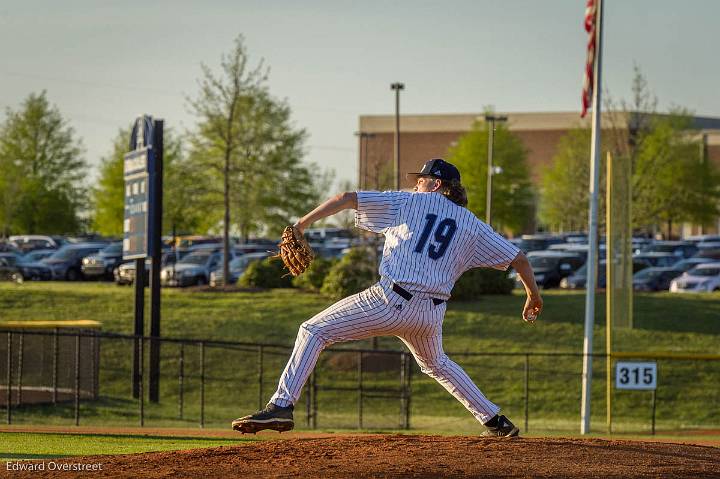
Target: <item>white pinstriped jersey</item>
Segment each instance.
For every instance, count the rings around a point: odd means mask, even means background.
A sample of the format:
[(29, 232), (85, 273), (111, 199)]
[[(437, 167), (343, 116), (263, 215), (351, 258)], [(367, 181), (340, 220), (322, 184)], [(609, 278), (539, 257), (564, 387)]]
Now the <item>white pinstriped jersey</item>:
[(442, 299), (448, 299), (455, 282), (466, 270), (477, 267), (487, 267), (506, 270), (519, 252), (517, 247), (501, 236), (467, 209), (456, 204), (438, 192), (422, 193), (361, 191), (357, 193), (358, 203), (355, 219), (356, 227), (385, 235), (385, 245), (379, 269), (380, 275), (414, 292), (423, 292)]
[[(369, 288), (339, 301), (300, 325), (295, 345), (271, 402), (282, 407), (295, 404), (323, 349), (337, 342), (359, 340), (377, 336), (398, 336), (410, 350), (424, 373), (433, 378), (468, 409), (478, 421), (485, 423), (497, 415), (500, 408), (485, 397), (465, 371), (445, 354), (442, 347), (442, 325), (447, 303), (430, 301), (434, 298), (447, 299), (455, 282), (465, 270), (475, 267), (507, 268), (520, 250), (497, 234), (468, 210), (455, 204), (439, 193), (373, 192), (358, 192), (357, 227), (386, 235), (386, 240), (380, 268), (381, 280)], [(409, 299), (392, 288), (391, 281), (412, 292)]]

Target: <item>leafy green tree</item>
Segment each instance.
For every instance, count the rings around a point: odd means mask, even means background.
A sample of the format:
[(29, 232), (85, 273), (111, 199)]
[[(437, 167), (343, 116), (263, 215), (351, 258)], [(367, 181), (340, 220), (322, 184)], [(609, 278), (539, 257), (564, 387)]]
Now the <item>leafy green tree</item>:
[[(306, 131), (294, 127), (291, 120), (291, 112), (287, 103), (271, 97), (267, 84), (268, 73), (262, 62), (252, 69), (242, 36), (238, 36), (231, 52), (222, 56), (220, 72), (216, 75), (208, 66), (202, 65), (203, 75), (199, 82), (200, 90), (195, 99), (189, 99), (190, 108), (198, 118), (197, 130), (191, 136), (190, 159), (202, 167), (207, 179), (206, 199), (209, 205), (215, 205), (219, 213), (207, 218), (223, 225), (224, 249), (229, 250), (229, 237), (231, 229), (246, 238), (255, 233), (277, 234), (291, 219), (304, 212), (318, 201), (317, 168), (301, 164)], [(226, 258), (223, 267), (226, 276), (228, 267)]]
[(80, 140), (75, 137), (74, 130), (69, 126), (57, 107), (50, 105), (45, 92), (38, 94), (29, 94), (18, 111), (7, 109), (5, 122), (0, 127), (0, 170), (3, 174), (0, 180), (0, 222), (3, 234), (20, 233), (73, 233), (81, 229), (80, 213), (86, 202), (86, 192), (82, 184), (87, 172), (87, 166), (82, 157), (83, 150)]
[(206, 232), (211, 225), (208, 221), (213, 211), (212, 206), (206, 200), (208, 178), (201, 165), (194, 161), (184, 152), (182, 141), (166, 128), (164, 140), (164, 159), (163, 210), (163, 232), (167, 235), (172, 234)]
[[(604, 221), (605, 160), (607, 150), (616, 158), (629, 160), (632, 168), (632, 214), (634, 227), (648, 229), (667, 222), (670, 235), (672, 222), (690, 221), (705, 225), (720, 214), (718, 210), (720, 176), (716, 168), (701, 155), (702, 145), (692, 131), (692, 118), (688, 111), (676, 107), (666, 114), (656, 112), (657, 99), (649, 90), (646, 79), (636, 66), (632, 87), (632, 100), (617, 103), (608, 95), (602, 137), (600, 204), (600, 223)], [(585, 229), (587, 224), (590, 147), (591, 136), (589, 128), (576, 128), (562, 138), (551, 166), (544, 171), (541, 182), (540, 220), (548, 226), (566, 230)]]
[(717, 187), (720, 183), (718, 172), (701, 154), (701, 143), (694, 137), (688, 134), (692, 126), (690, 114), (679, 109), (665, 116), (652, 117), (651, 129), (643, 138), (642, 147), (634, 151), (633, 198), (633, 215), (635, 226), (642, 227), (667, 223), (669, 238), (673, 222), (695, 222), (699, 224), (708, 224), (720, 214), (718, 207), (720, 196)]
[[(171, 129), (165, 128), (163, 146), (163, 234), (169, 234), (173, 232), (194, 232), (198, 230), (207, 212), (202, 199), (204, 192), (202, 181), (204, 177), (195, 164), (183, 156), (182, 142)], [(121, 236), (123, 232), (124, 204), (124, 179), (123, 170), (124, 156), (128, 151), (130, 128), (119, 130), (113, 142), (112, 153), (101, 160), (99, 184), (92, 192), (94, 206), (93, 229), (101, 234), (111, 236)]]
[[(501, 173), (494, 175), (492, 186), (492, 219), (494, 229), (517, 233), (527, 228), (532, 222), (534, 215), (535, 192), (529, 174), (527, 163), (527, 152), (521, 140), (502, 123), (495, 123), (493, 165), (502, 169)], [(449, 149), (449, 161), (457, 166), (462, 174), (462, 182), (468, 194), (468, 208), (481, 219), (486, 218), (487, 165), (489, 124), (483, 121), (477, 121), (469, 132), (459, 139), (456, 145)]]
[[(551, 164), (542, 169), (540, 183), (540, 201), (538, 211), (539, 222), (553, 231), (577, 231), (587, 229), (588, 215), (589, 194), (591, 129), (578, 127), (572, 129), (560, 139), (557, 152)], [(600, 210), (604, 210), (605, 198), (605, 170), (601, 167), (601, 172), (598, 197)], [(602, 139), (603, 144), (600, 157), (603, 162), (607, 151), (606, 144), (608, 139)], [(601, 214), (598, 219), (603, 223), (605, 217)]]
[(124, 162), (123, 157), (127, 153), (130, 134), (129, 129), (121, 129), (114, 139), (111, 155), (101, 158), (99, 179), (96, 187), (92, 189), (92, 195), (94, 210), (92, 225), (93, 230), (103, 235), (110, 236), (121, 236), (123, 232), (124, 204), (124, 174), (123, 170)]
[(395, 184), (394, 173), (394, 165), (393, 161), (378, 155), (375, 155), (368, 165), (365, 178), (364, 177), (365, 182), (362, 186), (363, 189), (368, 190), (385, 191), (393, 189)]

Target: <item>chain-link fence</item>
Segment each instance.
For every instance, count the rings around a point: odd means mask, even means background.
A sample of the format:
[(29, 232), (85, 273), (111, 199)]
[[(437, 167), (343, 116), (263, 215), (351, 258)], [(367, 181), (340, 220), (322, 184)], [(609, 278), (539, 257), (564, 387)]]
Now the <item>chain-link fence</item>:
[[(155, 339), (89, 331), (14, 331), (0, 331), (0, 375), (4, 383), (0, 388), (7, 423), (32, 424), (138, 425), (164, 427), (226, 427), (232, 419), (262, 407), (273, 393), (291, 350), (285, 345), (179, 339)], [(296, 427), (312, 429), (412, 429), (434, 431), (473, 431), (478, 425), (459, 403), (432, 379), (422, 374), (408, 351), (334, 347), (324, 351), (295, 408)], [(447, 353), (464, 368), (488, 397), (525, 430), (575, 430), (579, 426), (582, 355), (571, 353)], [(614, 431), (629, 431), (720, 426), (720, 361), (697, 361), (658, 359), (658, 386), (653, 403), (648, 392), (614, 391)], [(605, 355), (594, 355), (593, 423), (605, 424)], [(152, 340), (160, 343), (159, 402), (148, 402), (149, 347)], [(143, 358), (137, 371), (132, 371), (135, 351)]]
[(66, 329), (62, 332), (57, 329), (51, 331), (37, 334), (22, 331), (6, 332), (7, 340), (0, 344), (0, 373), (7, 381), (0, 386), (0, 405), (11, 404), (11, 390), (15, 393), (12, 403), (16, 405), (49, 404), (74, 400), (76, 396), (82, 399), (97, 399), (99, 387), (98, 379), (99, 367), (99, 339), (93, 331)]

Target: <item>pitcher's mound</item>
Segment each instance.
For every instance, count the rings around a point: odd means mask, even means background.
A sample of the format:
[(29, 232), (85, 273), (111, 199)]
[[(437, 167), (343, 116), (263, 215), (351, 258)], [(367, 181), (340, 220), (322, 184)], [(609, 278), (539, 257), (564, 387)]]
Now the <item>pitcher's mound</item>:
[[(585, 477), (589, 478), (628, 477), (720, 477), (720, 448), (685, 444), (590, 439), (539, 438), (482, 439), (475, 437), (456, 437), (388, 435), (358, 435), (323, 438), (296, 438), (257, 442), (249, 445), (131, 455), (65, 459), (57, 462), (102, 462), (102, 471), (91, 473), (93, 477), (139, 477), (148, 478), (171, 477), (315, 478), (338, 477), (366, 478), (375, 477)], [(47, 472), (52, 477), (77, 476), (77, 472), (69, 473)]]

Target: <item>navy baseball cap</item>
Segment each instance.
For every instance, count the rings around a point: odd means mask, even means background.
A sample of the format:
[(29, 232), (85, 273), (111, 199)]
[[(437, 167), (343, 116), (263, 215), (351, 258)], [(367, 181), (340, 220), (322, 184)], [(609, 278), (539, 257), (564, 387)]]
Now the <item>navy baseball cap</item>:
[(439, 158), (429, 160), (429, 161), (424, 164), (420, 172), (414, 173), (408, 173), (408, 175), (429, 176), (444, 180), (455, 180), (460, 181), (460, 174), (457, 168), (453, 165)]

